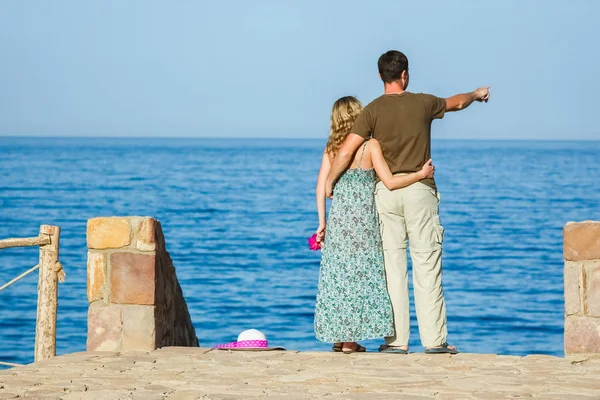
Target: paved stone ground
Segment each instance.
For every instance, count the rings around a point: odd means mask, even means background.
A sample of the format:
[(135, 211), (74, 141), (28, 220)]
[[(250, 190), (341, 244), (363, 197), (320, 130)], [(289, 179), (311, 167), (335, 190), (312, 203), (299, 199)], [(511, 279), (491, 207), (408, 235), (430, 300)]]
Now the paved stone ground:
[(0, 371), (0, 399), (137, 399), (141, 400), (236, 399), (275, 398), (291, 400), (298, 399), (438, 399), (491, 399), (524, 398), (584, 400), (600, 399), (600, 358), (582, 356), (568, 359), (545, 356), (520, 357), (470, 354), (428, 356), (419, 352), (408, 356), (371, 353), (346, 355), (338, 353), (282, 352), (244, 352), (175, 347), (142, 353), (77, 353), (26, 366)]

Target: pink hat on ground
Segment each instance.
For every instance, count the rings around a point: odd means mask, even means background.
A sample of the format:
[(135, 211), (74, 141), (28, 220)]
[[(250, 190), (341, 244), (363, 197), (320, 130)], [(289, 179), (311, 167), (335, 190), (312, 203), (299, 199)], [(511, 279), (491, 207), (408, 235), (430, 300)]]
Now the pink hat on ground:
[(252, 351), (286, 350), (282, 347), (268, 347), (268, 342), (265, 336), (262, 332), (255, 329), (250, 329), (240, 333), (236, 342), (232, 342), (224, 344), (215, 345), (213, 348), (223, 350)]

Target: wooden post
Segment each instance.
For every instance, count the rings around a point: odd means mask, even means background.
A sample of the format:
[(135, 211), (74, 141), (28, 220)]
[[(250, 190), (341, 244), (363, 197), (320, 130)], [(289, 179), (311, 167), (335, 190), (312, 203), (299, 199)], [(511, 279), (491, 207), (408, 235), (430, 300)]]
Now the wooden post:
[(40, 236), (44, 236), (49, 237), (51, 243), (40, 246), (38, 295), (37, 318), (36, 327), (35, 350), (34, 360), (39, 361), (56, 356), (56, 326), (58, 299), (58, 273), (60, 265), (58, 261), (59, 249), (60, 228), (56, 226), (40, 225)]

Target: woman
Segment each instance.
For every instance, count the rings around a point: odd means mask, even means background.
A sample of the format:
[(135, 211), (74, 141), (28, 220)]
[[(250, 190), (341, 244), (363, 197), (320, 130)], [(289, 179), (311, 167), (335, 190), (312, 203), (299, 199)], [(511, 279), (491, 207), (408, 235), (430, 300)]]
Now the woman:
[(359, 148), (350, 166), (336, 183), (329, 217), (326, 224), (326, 209), (325, 182), (333, 159), (351, 129), (356, 118), (362, 110), (362, 106), (356, 98), (348, 96), (341, 98), (334, 103), (331, 115), (331, 126), (330, 135), (323, 154), (316, 191), (319, 226), (316, 239), (323, 243), (315, 316), (315, 335), (320, 341), (334, 343), (333, 350), (348, 353), (366, 351), (364, 347), (359, 345), (356, 341), (390, 336), (394, 333), (392, 310), (386, 287), (383, 252), (381, 242), (378, 219), (373, 195), (376, 182), (376, 173), (389, 190), (401, 188), (425, 178), (433, 178), (434, 170), (430, 160), (424, 165), (421, 171), (401, 176), (393, 176), (384, 158), (379, 143), (372, 138)]

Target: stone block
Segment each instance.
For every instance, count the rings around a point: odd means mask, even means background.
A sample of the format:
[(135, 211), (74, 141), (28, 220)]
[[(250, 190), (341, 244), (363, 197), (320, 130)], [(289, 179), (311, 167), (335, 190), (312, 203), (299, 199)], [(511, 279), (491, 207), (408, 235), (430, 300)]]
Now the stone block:
[(198, 346), (198, 342), (185, 300), (177, 279), (176, 272), (166, 248), (161, 226), (158, 220), (148, 217), (126, 217), (122, 218), (96, 218), (88, 221), (88, 296), (92, 303), (89, 310), (88, 339), (88, 350), (121, 351), (148, 351), (160, 347), (172, 345), (185, 346)]
[(581, 353), (600, 353), (600, 318), (594, 318), (582, 316), (569, 316), (565, 318), (564, 337), (565, 355)]
[(587, 262), (584, 269), (583, 280), (584, 315), (600, 318), (600, 261), (594, 261), (592, 262)]
[(100, 217), (88, 220), (87, 229), (87, 243), (89, 249), (112, 249), (126, 247), (131, 243), (131, 228), (127, 219), (115, 217), (107, 218)]
[(565, 315), (572, 315), (580, 313), (581, 309), (581, 296), (582, 274), (583, 267), (580, 262), (572, 262), (566, 261), (564, 269), (564, 288), (565, 310)]
[(103, 298), (104, 296), (106, 285), (106, 271), (107, 267), (105, 254), (92, 251), (88, 252), (87, 273), (87, 295), (90, 303)]
[(123, 332), (122, 341), (123, 349), (129, 351), (150, 351), (156, 349), (155, 307), (143, 305), (127, 305), (123, 307)]
[(110, 295), (110, 302), (120, 304), (154, 305), (155, 295), (155, 256), (151, 255), (132, 253), (121, 252), (111, 254), (110, 259), (110, 280), (111, 284)]
[(90, 305), (88, 312), (88, 326), (87, 351), (116, 351), (120, 350), (121, 343), (122, 321), (122, 307), (118, 305), (107, 305), (100, 302), (96, 302)]
[(155, 225), (156, 221), (152, 218), (143, 218), (139, 223), (137, 227), (136, 238), (136, 246), (139, 250), (144, 251), (154, 251), (156, 247), (155, 240)]
[(564, 235), (564, 256), (565, 260), (574, 261), (600, 259), (600, 222), (596, 221), (585, 221), (580, 223), (570, 222), (566, 224), (563, 231)]

